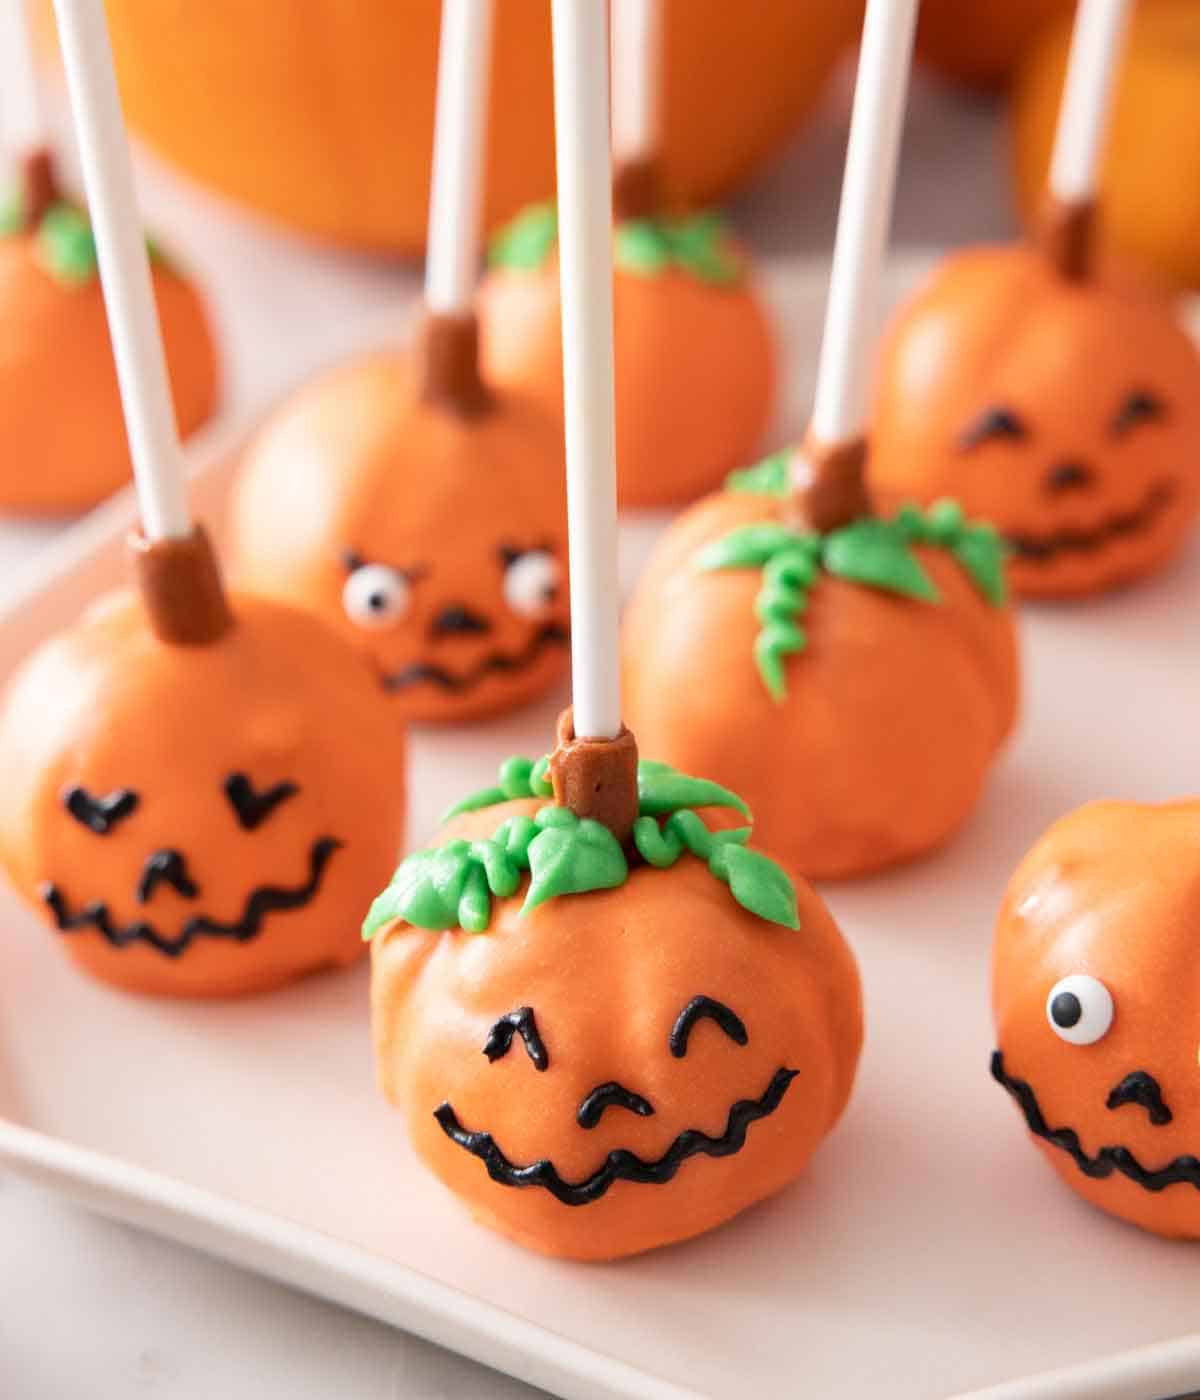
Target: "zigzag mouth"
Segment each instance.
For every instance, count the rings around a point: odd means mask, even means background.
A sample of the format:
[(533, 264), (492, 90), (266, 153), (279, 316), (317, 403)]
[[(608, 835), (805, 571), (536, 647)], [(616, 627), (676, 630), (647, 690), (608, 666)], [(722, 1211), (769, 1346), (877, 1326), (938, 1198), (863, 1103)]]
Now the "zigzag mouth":
[(1014, 554), (1021, 562), (1033, 564), (1049, 564), (1064, 554), (1086, 554), (1096, 552), (1115, 540), (1144, 532), (1176, 497), (1175, 483), (1166, 479), (1152, 485), (1139, 505), (1131, 510), (1112, 514), (1090, 529), (1063, 528), (1044, 535), (1016, 532), (1006, 534), (1005, 539)]
[(323, 837), (314, 842), (309, 851), (309, 877), (303, 884), (290, 887), (258, 886), (247, 896), (241, 917), (235, 922), (221, 922), (204, 915), (190, 917), (175, 937), (163, 935), (149, 921), (139, 920), (123, 926), (114, 926), (107, 904), (95, 900), (73, 914), (61, 888), (52, 882), (43, 883), (38, 893), (50, 909), (61, 932), (70, 933), (90, 928), (100, 933), (112, 947), (121, 949), (140, 942), (171, 958), (179, 958), (197, 938), (216, 938), (241, 944), (252, 940), (261, 930), (265, 918), (271, 913), (289, 911), (304, 907), (319, 893), (329, 861), (343, 843), (335, 838)]
[(473, 689), (492, 673), (509, 674), (528, 669), (549, 645), (566, 646), (569, 641), (569, 630), (562, 623), (550, 622), (541, 626), (522, 650), (516, 653), (491, 652), (467, 671), (455, 673), (433, 663), (414, 663), (392, 672), (381, 672), (379, 680), (388, 694), (403, 691), (419, 684), (430, 684), (448, 692), (459, 693)]
[(1011, 1094), (1021, 1108), (1028, 1128), (1036, 1136), (1068, 1154), (1082, 1173), (1090, 1178), (1103, 1179), (1117, 1172), (1148, 1191), (1157, 1192), (1176, 1184), (1189, 1184), (1200, 1190), (1200, 1159), (1190, 1154), (1177, 1156), (1159, 1168), (1146, 1168), (1129, 1149), (1121, 1146), (1104, 1146), (1092, 1157), (1082, 1147), (1078, 1134), (1071, 1128), (1049, 1128), (1033, 1090), (1027, 1081), (1008, 1075), (1004, 1069), (1002, 1052), (997, 1049), (990, 1060), (992, 1077)]
[(608, 1154), (603, 1165), (580, 1182), (565, 1181), (547, 1158), (522, 1166), (514, 1165), (488, 1132), (464, 1130), (449, 1102), (442, 1104), (433, 1115), (449, 1139), (485, 1163), (489, 1176), (500, 1184), (513, 1187), (543, 1187), (566, 1206), (581, 1206), (600, 1200), (617, 1180), (662, 1185), (672, 1180), (684, 1162), (695, 1155), (722, 1157), (737, 1154), (745, 1144), (748, 1128), (753, 1122), (771, 1115), (779, 1106), (798, 1071), (781, 1067), (776, 1071), (764, 1093), (757, 1099), (736, 1101), (729, 1110), (725, 1131), (717, 1138), (696, 1129), (681, 1131), (661, 1157), (648, 1162), (627, 1149), (616, 1149)]

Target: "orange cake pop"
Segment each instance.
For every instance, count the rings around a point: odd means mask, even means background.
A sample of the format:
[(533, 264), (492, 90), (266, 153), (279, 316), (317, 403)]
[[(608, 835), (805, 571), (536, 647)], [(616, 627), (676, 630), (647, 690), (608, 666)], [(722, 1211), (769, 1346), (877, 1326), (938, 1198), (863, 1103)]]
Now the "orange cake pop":
[(1196, 1063), (1194, 953), (1200, 913), (1200, 800), (1152, 805), (1110, 801), (1088, 804), (1056, 823), (1027, 854), (1008, 885), (996, 933), (993, 967), (993, 1000), (998, 1048), (993, 1056), (992, 1075), (1015, 1099), (1035, 1143), (1061, 1179), (1095, 1206), (1160, 1235), (1200, 1239), (1200, 1159), (1196, 1156), (1200, 1097)]
[(882, 255), (899, 137), (913, 6), (887, 11), (874, 4), (868, 9), (812, 428), (806, 445), (732, 477), (726, 490), (698, 503), (667, 530), (635, 590), (624, 623), (623, 670), (627, 715), (648, 748), (682, 770), (704, 773), (747, 794), (767, 844), (811, 878), (851, 876), (912, 858), (941, 844), (963, 822), (978, 797), (983, 778), (1014, 720), (1017, 692), (1015, 643), (998, 540), (991, 529), (971, 524), (953, 501), (878, 518), (864, 487), (864, 386), (870, 340), (858, 329), (870, 318)]
[(397, 717), (430, 722), (458, 721), (498, 713), (531, 700), (558, 682), (565, 668), (568, 621), (562, 578), (566, 560), (561, 433), (525, 393), (489, 385), (480, 376), (474, 311), (480, 162), (491, 8), (483, 4), (443, 28), (442, 69), (425, 320), (415, 355), (381, 354), (341, 368), (309, 385), (270, 419), (247, 451), (233, 495), (231, 517), (239, 580), (250, 590), (299, 604), (334, 622), (368, 659)]
[(567, 463), (571, 534), (575, 709), (560, 718), (557, 749), (545, 760), (509, 759), (497, 785), (460, 802), (431, 846), (408, 857), (368, 913), (363, 935), (372, 940), (372, 1015), (381, 1088), (404, 1113), (417, 1154), (482, 1223), (544, 1254), (610, 1260), (678, 1241), (713, 1227), (793, 1180), (841, 1113), (851, 1088), (862, 1039), (860, 986), (852, 955), (817, 895), (748, 843), (750, 826), (712, 831), (698, 809), (748, 810), (734, 792), (639, 758), (634, 737), (622, 724), (615, 652), (617, 620), (611, 282), (608, 276), (608, 89), (603, 7), (553, 0), (557, 135), (563, 226)]
[[(664, 208), (660, 172), (657, 97), (662, 0), (618, 0), (612, 11), (616, 72), (614, 137), (618, 158), (614, 192), (614, 291), (618, 500), (625, 507), (650, 507), (685, 503), (718, 484), (725, 474), (756, 451), (768, 426), (775, 393), (776, 354), (767, 314), (752, 285), (746, 259), (713, 212), (677, 216)], [(563, 399), (557, 224), (554, 204), (541, 204), (522, 213), (492, 242), (489, 273), (480, 292), (483, 362), (494, 382), (525, 392), (561, 422)]]
[(171, 995), (218, 996), (259, 991), (319, 967), (350, 962), (360, 951), (355, 930), (364, 900), (389, 869), (404, 832), (404, 745), (394, 716), (354, 650), (318, 619), (268, 601), (226, 597), (205, 535), (189, 519), (147, 262), (137, 234), (132, 186), (102, 8), (84, 0), (55, 0), (110, 320), (121, 345), (120, 384), (145, 531), (131, 540), (138, 585), (97, 602), (73, 628), (43, 644), (17, 672), (0, 708), (0, 766), (6, 774), (0, 805), (0, 859), (16, 887), (61, 935), (69, 955), (94, 976), (131, 991)]
[(994, 522), (1011, 548), (1013, 585), (1029, 596), (1081, 595), (1129, 582), (1162, 567), (1180, 547), (1200, 508), (1200, 357), (1167, 299), (1093, 257), (1093, 183), (1106, 97), (1096, 93), (1086, 112), (1075, 95), (1112, 76), (1120, 34), (1110, 29), (1104, 53), (1094, 53), (1088, 30), (1122, 13), (1106, 0), (1098, 6), (1080, 5), (1072, 64), (1074, 80), (1064, 100), (1055, 170), (1039, 244), (971, 249), (949, 258), (896, 316), (881, 348), (872, 435), (871, 482), (883, 500), (928, 502), (951, 492), (973, 513)]

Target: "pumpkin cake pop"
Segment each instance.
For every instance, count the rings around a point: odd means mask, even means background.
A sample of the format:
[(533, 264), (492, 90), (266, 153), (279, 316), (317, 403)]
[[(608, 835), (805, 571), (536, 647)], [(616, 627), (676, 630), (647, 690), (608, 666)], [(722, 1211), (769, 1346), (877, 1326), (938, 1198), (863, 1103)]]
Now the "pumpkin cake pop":
[(1081, 596), (1130, 582), (1163, 566), (1179, 549), (1200, 510), (1200, 356), (1165, 297), (1094, 256), (1094, 182), (1110, 85), (1119, 52), (1121, 5), (1085, 0), (1077, 12), (1071, 80), (1065, 93), (1048, 202), (1038, 243), (970, 249), (946, 260), (894, 319), (881, 347), (872, 431), (871, 484), (882, 500), (928, 503), (949, 492), (1001, 531), (1012, 553), (1011, 576), (1017, 591), (1029, 596)]
[(883, 7), (868, 6), (813, 419), (807, 443), (733, 476), (725, 489), (687, 511), (662, 537), (632, 596), (623, 625), (623, 679), (628, 717), (649, 750), (683, 771), (699, 772), (746, 793), (768, 846), (812, 879), (852, 876), (915, 857), (943, 843), (970, 813), (992, 760), (1014, 721), (1017, 693), (1015, 638), (1005, 595), (1002, 552), (993, 530), (970, 523), (953, 501), (880, 518), (865, 488), (864, 383), (871, 340), (860, 332), (875, 302), (896, 160), (914, 6)]
[(603, 6), (553, 0), (559, 187), (562, 192), (568, 494), (570, 505), (575, 710), (561, 717), (555, 753), (539, 762), (510, 758), (495, 785), (461, 802), (431, 846), (408, 857), (368, 913), (363, 934), (372, 941), (372, 1019), (379, 1083), (403, 1112), (418, 1156), (482, 1223), (539, 1252), (579, 1259), (613, 1259), (681, 1240), (713, 1227), (793, 1180), (841, 1112), (850, 1091), (862, 1038), (860, 986), (854, 959), (817, 895), (749, 845), (750, 827), (712, 831), (698, 809), (748, 811), (735, 793), (639, 758), (633, 735), (622, 725), (615, 653), (617, 622), (611, 284), (608, 272), (608, 128)]
[(557, 683), (565, 670), (568, 618), (562, 579), (566, 558), (561, 435), (554, 423), (522, 392), (494, 387), (481, 378), (473, 300), (477, 271), (479, 190), (492, 6), (454, 2), (445, 6), (425, 319), (414, 354), (384, 353), (341, 367), (306, 387), (269, 419), (247, 451), (232, 496), (231, 519), (237, 576), (246, 589), (308, 607), (339, 627), (369, 661), (397, 717), (428, 722), (472, 720), (529, 702)]
[(991, 1073), (1014, 1099), (1039, 1150), (1065, 1183), (1091, 1204), (1162, 1236), (1200, 1239), (1200, 1095), (1196, 1064), (1195, 938), (1200, 916), (1200, 800), (1151, 805), (1110, 801), (1087, 804), (1054, 824), (1027, 854), (1008, 885), (996, 930), (993, 963), (993, 1004), (997, 1038)]
[[(613, 241), (616, 360), (618, 500), (625, 507), (675, 506), (696, 498), (759, 448), (769, 423), (776, 387), (776, 350), (767, 314), (753, 287), (747, 260), (713, 211), (679, 215), (665, 208), (662, 188), (658, 107), (662, 0), (618, 0), (612, 11), (615, 68), (614, 131), (617, 165), (613, 194), (616, 222)], [(560, 422), (564, 404), (556, 211), (553, 204), (539, 204), (521, 214), (493, 240), (480, 299), (483, 364), (495, 383), (525, 392)]]
[(361, 951), (356, 929), (364, 900), (391, 866), (404, 830), (404, 744), (394, 717), (361, 660), (326, 624), (298, 610), (260, 599), (226, 597), (207, 537), (189, 519), (145, 252), (141, 249), (102, 8), (84, 0), (55, 0), (110, 320), (121, 345), (120, 381), (145, 531), (130, 540), (138, 586), (102, 598), (72, 627), (41, 645), (14, 675), (0, 710), (0, 859), (17, 889), (45, 918), (73, 960), (94, 976), (128, 990), (164, 995), (217, 996), (260, 991), (317, 968), (351, 962)]

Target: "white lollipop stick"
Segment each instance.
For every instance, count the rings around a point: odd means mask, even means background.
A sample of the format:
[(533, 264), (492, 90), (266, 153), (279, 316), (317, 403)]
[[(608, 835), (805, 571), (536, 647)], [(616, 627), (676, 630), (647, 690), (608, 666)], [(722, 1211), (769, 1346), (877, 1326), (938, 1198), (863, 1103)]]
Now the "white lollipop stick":
[(1081, 204), (1094, 198), (1100, 160), (1111, 113), (1114, 86), (1130, 12), (1129, 0), (1079, 0), (1073, 27), (1069, 61), (1057, 127), (1049, 177), (1050, 192), (1063, 204)]
[(444, 0), (442, 11), (425, 291), (427, 309), (435, 314), (462, 315), (470, 311), (479, 270), (481, 204), (494, 0)]
[(661, 108), (663, 9), (662, 0), (611, 0), (613, 90), (612, 95), (612, 145), (615, 159), (621, 163), (651, 159), (658, 154), (661, 142)]
[(144, 533), (148, 540), (186, 537), (193, 531), (184, 488), (184, 465), (174, 415), (148, 261), (134, 191), (131, 160), (125, 136), (102, 0), (54, 0), (55, 10), (114, 354)]
[(866, 426), (869, 372), (875, 347), (874, 327), (885, 242), (890, 219), (918, 0), (868, 0), (858, 69), (811, 426), (812, 435), (818, 444), (835, 445), (861, 436)]
[(0, 51), (9, 56), (6, 72), (8, 81), (0, 98), (6, 144), (16, 152), (26, 152), (44, 145), (46, 141), (46, 128), (37, 81), (33, 47), (30, 36), (25, 0), (0, 0)]
[(618, 633), (617, 519), (614, 408), (611, 199), (611, 163), (609, 127), (609, 47), (605, 6), (596, 0), (552, 0), (552, 10), (560, 271), (563, 328), (565, 423), (572, 628), (574, 728), (579, 738), (613, 739), (621, 730), (620, 691), (616, 664)]

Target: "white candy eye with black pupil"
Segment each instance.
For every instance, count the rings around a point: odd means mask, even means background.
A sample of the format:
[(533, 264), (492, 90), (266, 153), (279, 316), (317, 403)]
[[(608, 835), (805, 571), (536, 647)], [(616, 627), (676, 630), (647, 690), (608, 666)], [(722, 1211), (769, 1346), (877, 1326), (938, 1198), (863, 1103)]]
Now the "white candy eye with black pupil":
[(343, 588), (342, 599), (344, 609), (348, 617), (359, 626), (371, 629), (387, 628), (405, 616), (410, 606), (411, 590), (408, 580), (398, 571), (381, 564), (364, 564), (354, 569), (347, 578)]
[(1110, 1028), (1114, 1014), (1113, 998), (1104, 983), (1086, 974), (1072, 974), (1062, 979), (1051, 988), (1046, 1004), (1047, 1019), (1052, 1030), (1063, 1040), (1076, 1045), (1092, 1044), (1101, 1039)]
[(542, 615), (555, 602), (561, 583), (561, 568), (554, 556), (545, 550), (531, 550), (520, 554), (506, 565), (503, 582), (504, 599), (511, 610), (523, 616), (534, 617)]

